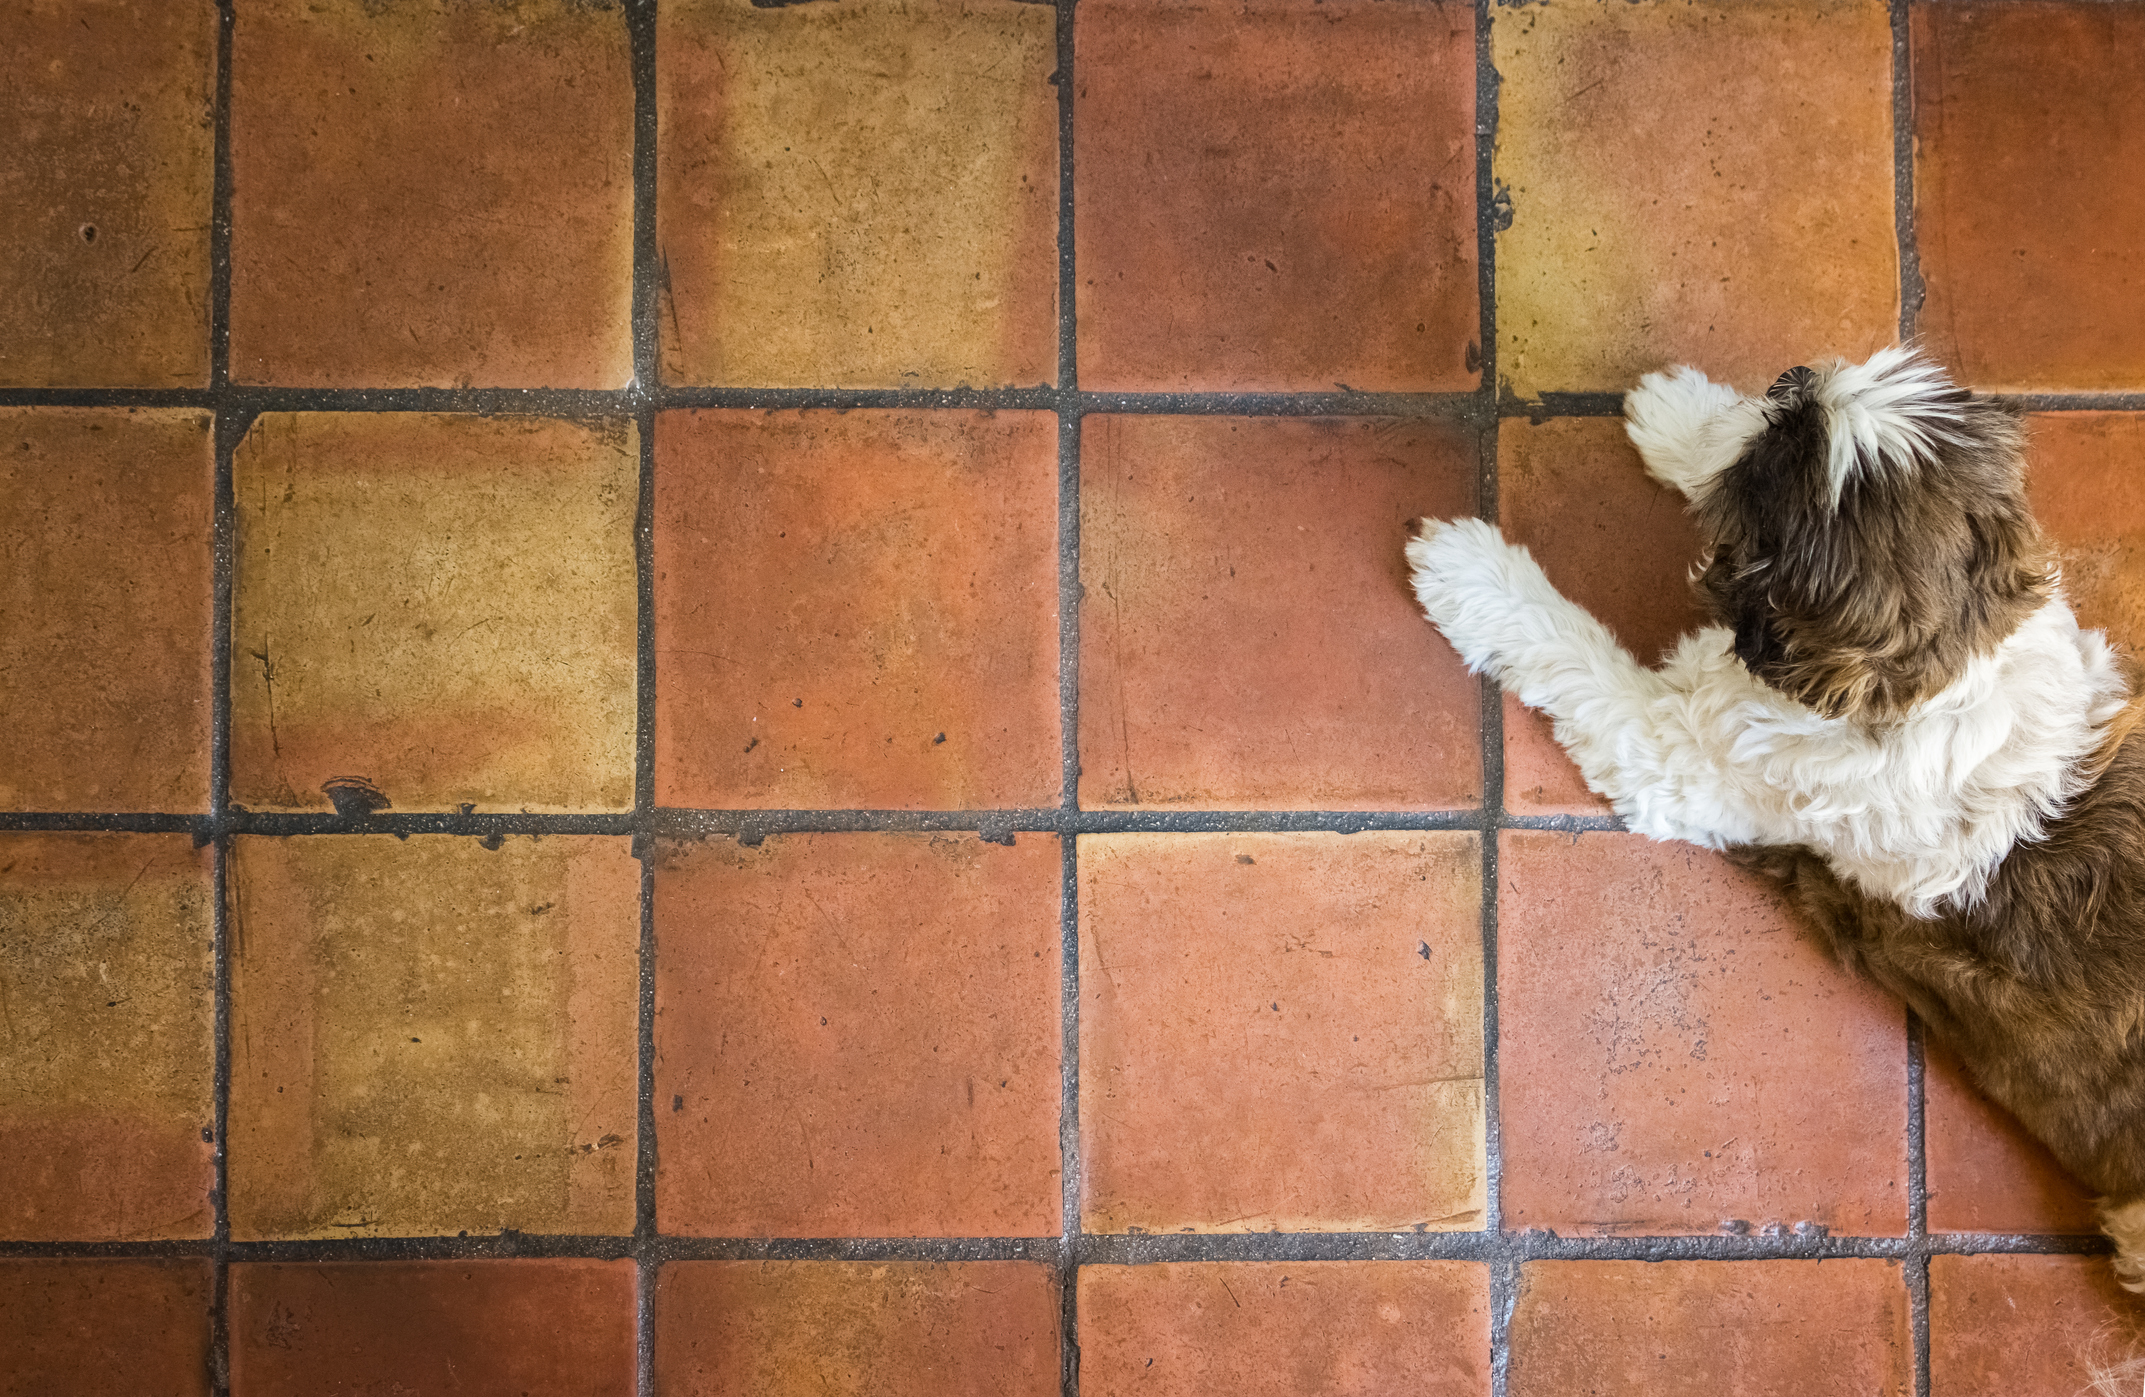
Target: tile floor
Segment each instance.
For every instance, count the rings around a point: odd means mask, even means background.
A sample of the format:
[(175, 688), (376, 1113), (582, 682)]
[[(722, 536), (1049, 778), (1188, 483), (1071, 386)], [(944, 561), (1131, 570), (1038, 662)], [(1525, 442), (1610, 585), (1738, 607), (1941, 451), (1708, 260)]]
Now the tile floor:
[(1640, 473), (1613, 414), (1634, 375), (1677, 357), (1753, 386), (1790, 364), (1916, 334), (1973, 385), (2028, 395), (2040, 506), (2088, 620), (2145, 644), (2145, 114), (2145, 5), (2067, 0), (1239, 0), (839, 0), (14, 0), (0, 57), (0, 835), (0, 1392), (689, 1393), (2068, 1394), (2145, 1330), (2099, 1260), (2088, 1201), (1887, 999), (1824, 962), (1771, 890), (1700, 852), (1622, 834), (1533, 716), (1465, 676), (1402, 590), (1401, 526), (1418, 514), (1492, 514), (1642, 654), (1690, 626), (1688, 523)]

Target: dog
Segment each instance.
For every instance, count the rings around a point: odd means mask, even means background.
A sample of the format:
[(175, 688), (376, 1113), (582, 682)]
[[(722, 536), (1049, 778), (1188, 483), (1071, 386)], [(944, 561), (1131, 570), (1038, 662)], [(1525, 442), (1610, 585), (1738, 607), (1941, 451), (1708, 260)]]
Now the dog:
[(2024, 421), (2014, 405), (1959, 389), (1916, 352), (1894, 346), (1861, 363), (1792, 368), (1756, 399), (1684, 367), (1645, 376), (1623, 402), (1627, 432), (1651, 476), (1683, 494), (1708, 545), (1691, 581), (1715, 623), (1683, 638), (1656, 670), (1642, 667), (1595, 618), (1556, 592), (1529, 554), (1480, 520), (1418, 521), (1405, 548), (1417, 600), (1467, 664), (1553, 719), (1558, 740), (1633, 832), (1699, 844), (1776, 877), (1839, 960), (1894, 992), (1963, 1060), (1972, 1077), (2097, 1192), (2121, 1283), (2145, 1291), (2145, 740), (2130, 671), (2100, 632), (2079, 627), (2024, 495)]

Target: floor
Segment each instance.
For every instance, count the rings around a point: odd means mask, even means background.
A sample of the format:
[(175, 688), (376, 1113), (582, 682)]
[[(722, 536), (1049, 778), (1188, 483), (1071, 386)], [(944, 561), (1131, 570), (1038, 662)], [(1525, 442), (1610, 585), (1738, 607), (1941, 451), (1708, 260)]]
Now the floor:
[(1623, 442), (1617, 396), (1642, 371), (1683, 359), (1742, 384), (1913, 334), (1970, 385), (2026, 395), (2037, 501), (2088, 621), (2145, 641), (2145, 6), (2075, 0), (1242, 1), (1012, 0), (15, 0), (0, 67), (0, 685), (0, 1096), (11, 1161), (0, 1211), (0, 1393), (810, 1393), (2063, 1394), (2145, 1337), (2107, 1273), (2087, 1200), (1885, 997), (1826, 963), (1770, 889), (1701, 852), (1623, 834), (1532, 716), (1466, 676), (1402, 589), (1402, 527), (1418, 514), (1493, 516), (1642, 655), (1689, 627), (1690, 527)]

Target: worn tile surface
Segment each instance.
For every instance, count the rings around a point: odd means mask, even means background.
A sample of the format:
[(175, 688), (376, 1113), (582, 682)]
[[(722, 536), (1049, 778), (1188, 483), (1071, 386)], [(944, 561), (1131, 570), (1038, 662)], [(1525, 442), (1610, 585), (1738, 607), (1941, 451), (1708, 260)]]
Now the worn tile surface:
[(1089, 1231), (1221, 1232), (1480, 1229), (1485, 1215), (1479, 843), (1473, 833), (1082, 835), (1079, 846), (1080, 1014), (1084, 1225)]
[(1060, 1392), (1060, 1301), (1054, 1268), (1040, 1262), (777, 1262), (676, 1262), (663, 1268), (658, 1284), (654, 1369), (659, 1391), (695, 1397), (865, 1397), (1053, 1397)]
[(1078, 1276), (1082, 1393), (1097, 1397), (1203, 1397), (1207, 1394), (1415, 1393), (1441, 1397), (1480, 1397), (1491, 1392), (1487, 1269), (1471, 1262), (1197, 1262), (1083, 1267)]
[(1479, 687), (1420, 611), (1406, 585), (1403, 549), (1412, 519), (1473, 512), (1478, 449), (1472, 433), (1443, 423), (1345, 419), (1103, 416), (1085, 418), (1082, 441), (1080, 792), (1082, 806), (1292, 809), (1434, 809), (1472, 805), (1480, 799)]
[(1054, 1236), (1060, 1229), (1059, 843), (1054, 836), (1022, 834), (1007, 848), (964, 834), (779, 835), (747, 848), (726, 837), (665, 844), (656, 875), (657, 958), (655, 1095), (659, 1150), (656, 1215), (665, 1231), (721, 1236)]
[(1955, 1056), (1932, 1042), (1925, 1048), (1925, 1136), (1928, 1228), (1933, 1232), (2038, 1233), (2090, 1234), (2097, 1231), (2096, 1196), (2067, 1173), (2048, 1150), (2007, 1112), (1986, 1098), (1973, 1085)]
[(749, 0), (686, 0), (658, 12), (659, 234), (666, 289), (661, 308), (664, 373), (669, 382), (789, 386), (896, 387), (1033, 385), (1057, 378), (1058, 111), (1054, 19), (1051, 9), (1007, 0), (908, 0), (876, 6), (761, 6)]
[(238, 382), (306, 386), (624, 387), (631, 379), (633, 100), (623, 6), (579, 0), (515, 0), (478, 6), (451, 0), (259, 0), (244, 7), (234, 37), (231, 132), (233, 180), (231, 374)]
[(419, 414), (265, 414), (238, 448), (233, 469), (238, 528), (233, 617), (231, 799), (252, 809), (329, 810), (335, 778), (362, 778), (395, 810), (624, 810), (633, 804), (637, 607), (633, 535), (640, 464), (632, 424)]
[(0, 387), (203, 387), (210, 376), (209, 309), (217, 12), (214, 0), (15, 0), (5, 11), (8, 40), (0, 54), (0, 197)]
[(1897, 337), (1899, 264), (1895, 237), (1889, 20), (1880, 0), (1704, 0), (1582, 0), (1575, 4), (1493, 8), (1492, 60), (1501, 78), (1494, 172), (1503, 211), (1496, 246), (1499, 377), (1526, 397), (1549, 391), (1620, 391), (1665, 362), (1689, 361), (1755, 392), (1786, 368), (1830, 353), (1859, 358)]
[(1049, 414), (886, 411), (775, 413), (665, 413), (659, 421), (654, 535), (657, 702), (654, 787), (658, 805), (701, 807), (995, 808), (1056, 804), (1062, 784), (1058, 680), (1057, 470), (1055, 424)]
[(494, 850), (467, 836), (344, 836), (278, 839), (242, 836), (232, 844), (228, 878), (233, 964), (230, 1208), (234, 1238), (438, 1235), (461, 1232), (627, 1233), (634, 1223), (639, 870), (624, 838), (516, 836)]
[(1125, 390), (1288, 390), (1469, 391), (1481, 380), (1474, 171), (1475, 43), (1473, 10), (1457, 2), (1388, 6), (1364, 0), (1328, 0), (1318, 6), (1271, 0), (1228, 6), (1089, 0), (1076, 10), (1075, 142), (1077, 306), (1081, 386)]
[(1931, 1387), (1944, 1397), (2073, 1397), (2077, 1394), (2128, 1390), (2136, 1381), (2095, 1389), (2096, 1371), (2145, 1354), (2145, 1326), (2135, 1297), (2120, 1289), (2105, 1257), (2041, 1255), (1932, 1256), (1929, 1283)]
[(1841, 969), (1803, 932), (1777, 887), (1695, 847), (1606, 832), (1506, 831), (1500, 860), (1499, 975), (1504, 1218), (1509, 1228), (1546, 1227), (1567, 1234), (1711, 1234), (1818, 1228), (1845, 1235), (1901, 1235), (1906, 1227), (1906, 1039), (1900, 1003)]
[(2104, 629), (2119, 648), (2136, 658), (2145, 644), (2145, 481), (2137, 467), (2145, 457), (2145, 414), (2106, 412), (2038, 413), (2029, 418), (2027, 494), (2039, 524), (2057, 547), (2063, 588), (2082, 625)]
[(104, 810), (206, 811), (209, 796), (214, 468), (208, 414), (194, 411), (51, 408), (0, 409), (0, 636), (0, 808), (58, 811)]
[(12, 1258), (0, 1262), (0, 1314), (6, 1315), (6, 1337), (0, 1344), (0, 1392), (10, 1397), (103, 1397), (116, 1393), (154, 1394), (158, 1397), (210, 1397), (212, 1266), (208, 1260), (57, 1260)]

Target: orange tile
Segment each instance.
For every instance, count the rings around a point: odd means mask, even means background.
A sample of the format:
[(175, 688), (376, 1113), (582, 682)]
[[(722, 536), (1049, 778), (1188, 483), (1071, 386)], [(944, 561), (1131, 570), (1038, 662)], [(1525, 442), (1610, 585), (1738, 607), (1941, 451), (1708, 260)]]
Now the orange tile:
[(2098, 1230), (2094, 1194), (2079, 1183), (2010, 1114), (1987, 1099), (1971, 1083), (1955, 1057), (1933, 1042), (1925, 1054), (1925, 1134), (1928, 1227), (1932, 1232), (2051, 1233), (2089, 1234)]
[(2072, 1397), (2085, 1393), (2128, 1394), (2139, 1381), (2095, 1386), (2096, 1370), (2145, 1356), (2145, 1322), (2141, 1322), (2136, 1298), (2120, 1289), (2105, 1257), (2041, 1255), (1939, 1256), (1930, 1259), (1929, 1308), (1931, 1387), (1943, 1397)]
[(2145, 386), (2145, 191), (2132, 176), (2145, 154), (2145, 131), (2134, 118), (2145, 92), (2133, 57), (2145, 44), (2145, 14), (2121, 4), (2008, 3), (1914, 3), (1910, 11), (1916, 154), (1916, 231), (1927, 296), (1916, 323), (1929, 348), (1976, 387), (2024, 390), (2134, 390)]
[(1840, 1235), (1901, 1235), (1906, 1229), (1906, 1068), (1904, 1011), (1897, 1002), (1837, 966), (1803, 931), (1776, 886), (1694, 847), (1621, 834), (1506, 831), (1500, 867), (1499, 980), (1504, 1219), (1507, 1226), (1596, 1235), (1698, 1235), (1814, 1225)]
[(1412, 519), (1473, 512), (1478, 448), (1472, 431), (1438, 421), (1124, 416), (1085, 419), (1082, 468), (1081, 805), (1090, 808), (1434, 809), (1470, 806), (1480, 801), (1479, 686), (1422, 615), (1407, 587), (1402, 551)]
[(2145, 651), (2145, 479), (2140, 479), (2136, 464), (2145, 458), (2145, 414), (2089, 412), (2036, 414), (2029, 418), (2028, 496), (2040, 525), (2059, 550), (2063, 588), (2083, 625), (2105, 629), (2113, 643), (2135, 658)]
[(148, 6), (116, 0), (31, 0), (8, 7), (8, 41), (0, 51), (0, 181), (8, 213), (0, 223), (0, 387), (202, 387), (210, 377), (209, 306), (217, 17), (214, 0), (173, 0)]
[(232, 215), (231, 374), (239, 382), (307, 386), (624, 387), (631, 378), (633, 99), (623, 7), (570, 0), (529, 0), (474, 6), (438, 0), (384, 8), (377, 0), (264, 0), (246, 5), (235, 30), (231, 104)]
[(1895, 234), (1890, 23), (1882, 0), (1581, 0), (1581, 4), (1493, 8), (1492, 59), (1501, 78), (1494, 174), (1511, 212), (1496, 240), (1499, 377), (1524, 397), (1551, 390), (1620, 391), (1668, 361), (1689, 361), (1756, 392), (1787, 367), (1834, 353), (1858, 359), (1897, 337), (1900, 276)]
[(1476, 69), (1473, 9), (1457, 2), (1393, 5), (1326, 0), (1316, 8), (1287, 0), (1255, 0), (1223, 9), (1128, 0), (1084, 0), (1076, 13), (1076, 245), (1080, 383), (1084, 388), (1133, 390), (1470, 391), (1480, 384), (1474, 121)]
[(1078, 1279), (1080, 1386), (1085, 1397), (1202, 1397), (1206, 1394), (1413, 1393), (1436, 1397), (1483, 1397), (1491, 1391), (1490, 1300), (1486, 1267), (1467, 1262), (1346, 1262), (1186, 1263), (1082, 1267)]
[(1485, 1225), (1480, 849), (1473, 833), (1082, 835), (1079, 845), (1081, 1104), (1085, 1228), (1101, 1232), (1473, 1230)]
[(1579, 1391), (1604, 1397), (1800, 1397), (1819, 1392), (1908, 1397), (1914, 1364), (1906, 1288), (1898, 1261), (1843, 1259), (1819, 1261), (1667, 1262), (1608, 1261), (1536, 1262), (1521, 1267), (1520, 1295), (1511, 1322), (1510, 1397), (1562, 1397)]
[(210, 1397), (212, 1265), (206, 1260), (0, 1260), (0, 1313), (7, 1316), (7, 1338), (0, 1346), (0, 1392), (41, 1397), (103, 1397), (115, 1393), (157, 1394), (163, 1397)]
[(656, 1292), (655, 1382), (662, 1392), (705, 1397), (816, 1397), (829, 1392), (882, 1394), (886, 1397), (1053, 1397), (1060, 1392), (1060, 1304), (1054, 1267), (1031, 1262), (884, 1263), (795, 1262), (681, 1262), (663, 1267)]
[(1004, 808), (1056, 804), (1063, 780), (1059, 716), (1056, 431), (1050, 414), (882, 411), (784, 413), (668, 412), (659, 420), (655, 519), (656, 803), (692, 807)]
[(209, 795), (214, 467), (208, 414), (188, 411), (21, 408), (0, 410), (0, 614), (8, 618), (0, 630), (0, 808), (50, 810), (205, 812)]
[(236, 1397), (318, 1391), (327, 1373), (343, 1391), (388, 1394), (463, 1392), (510, 1394), (569, 1390), (592, 1397), (627, 1397), (636, 1390), (635, 1264), (631, 1261), (549, 1260), (235, 1264), (230, 1271), (230, 1376)]
[(1020, 834), (1011, 848), (987, 845), (970, 834), (828, 834), (771, 837), (755, 848), (724, 838), (664, 844), (658, 865), (655, 1101), (659, 1135), (658, 1220), (664, 1232), (717, 1236), (1042, 1236), (1060, 1232), (1060, 848), (1054, 835)]

